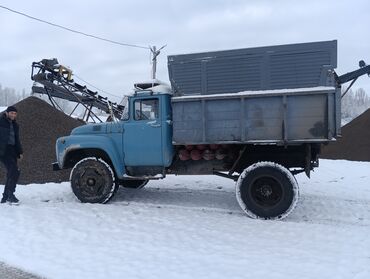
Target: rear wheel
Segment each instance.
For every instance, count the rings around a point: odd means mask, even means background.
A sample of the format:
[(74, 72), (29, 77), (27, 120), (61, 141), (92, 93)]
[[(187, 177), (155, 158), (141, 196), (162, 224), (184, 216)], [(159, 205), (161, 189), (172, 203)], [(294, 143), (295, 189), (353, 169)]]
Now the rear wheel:
[(297, 204), (299, 194), (298, 185), (294, 177), (289, 170), (278, 164), (271, 162), (259, 162), (245, 169), (238, 179), (236, 187), (236, 194), (239, 204), (248, 216), (252, 218), (267, 219), (283, 219), (291, 213)]
[(81, 202), (92, 203), (107, 203), (114, 195), (118, 188), (113, 170), (107, 162), (100, 158), (90, 157), (82, 160), (77, 163), (72, 170), (70, 176), (72, 191)]
[(149, 181), (150, 180), (125, 180), (121, 182), (121, 186), (123, 186), (125, 188), (140, 189), (144, 187)]

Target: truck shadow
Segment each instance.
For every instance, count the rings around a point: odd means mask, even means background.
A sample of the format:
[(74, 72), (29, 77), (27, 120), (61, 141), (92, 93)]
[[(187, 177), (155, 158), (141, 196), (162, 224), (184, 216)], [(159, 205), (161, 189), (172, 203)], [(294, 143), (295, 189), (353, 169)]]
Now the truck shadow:
[[(127, 205), (133, 204), (158, 208), (172, 208), (180, 210), (194, 210), (220, 214), (230, 214), (240, 216), (247, 217), (240, 207), (236, 199), (234, 191), (230, 190), (228, 191), (216, 189), (191, 189), (183, 187), (176, 188), (163, 187), (159, 188), (153, 187), (148, 187), (138, 190), (120, 188), (113, 200), (114, 204), (121, 203)], [(317, 224), (355, 226), (366, 227), (370, 226), (370, 202), (365, 200), (363, 201), (344, 199), (339, 197), (331, 197), (308, 194), (302, 195), (296, 209), (282, 222), (297, 223), (308, 223)]]
[(159, 188), (153, 187), (147, 187), (138, 190), (134, 189), (130, 189), (120, 188), (113, 200), (113, 202), (132, 203), (162, 207), (177, 207), (202, 210), (203, 209), (218, 211), (223, 211), (226, 213), (238, 213), (243, 214), (243, 213), (239, 206), (233, 191), (228, 191), (216, 189), (215, 190), (209, 189), (190, 189), (182, 187), (174, 188), (163, 187)]

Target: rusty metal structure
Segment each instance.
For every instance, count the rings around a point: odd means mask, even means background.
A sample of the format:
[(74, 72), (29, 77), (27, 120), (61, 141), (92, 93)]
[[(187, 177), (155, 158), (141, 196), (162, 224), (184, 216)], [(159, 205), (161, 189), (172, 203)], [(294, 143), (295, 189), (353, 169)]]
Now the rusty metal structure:
[(90, 90), (86, 85), (82, 85), (74, 81), (73, 78), (72, 70), (67, 67), (60, 64), (56, 58), (52, 59), (42, 59), (41, 61), (32, 63), (31, 79), (35, 82), (32, 88), (32, 94), (37, 94), (46, 95), (53, 106), (58, 109), (64, 112), (62, 108), (56, 103), (56, 98), (67, 100), (75, 103), (76, 105), (70, 114), (69, 112), (70, 117), (75, 112), (78, 107), (82, 107), (84, 111), (82, 119), (86, 122), (103, 122), (101, 118), (93, 111), (93, 107), (110, 114), (109, 120), (113, 118), (121, 118), (124, 107), (123, 106), (111, 101), (106, 97), (101, 96), (97, 91)]

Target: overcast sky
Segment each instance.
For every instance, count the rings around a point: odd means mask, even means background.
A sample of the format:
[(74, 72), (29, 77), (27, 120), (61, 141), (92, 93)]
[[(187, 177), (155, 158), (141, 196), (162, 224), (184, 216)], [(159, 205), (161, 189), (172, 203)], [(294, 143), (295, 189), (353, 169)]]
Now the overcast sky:
[[(0, 4), (36, 17), (88, 33), (118, 41), (132, 44), (161, 46), (167, 44), (159, 58), (158, 71), (158, 78), (168, 82), (167, 65), (167, 55), (194, 52), (274, 45), (338, 39), (338, 65), (337, 72), (341, 74), (356, 69), (359, 60), (363, 59), (370, 64), (370, 32), (369, 28), (370, 0), (334, 1), (315, 0), (305, 1), (283, 0), (277, 1), (251, 0), (247, 1), (229, 0), (202, 1), (198, 0), (176, 1), (159, 0), (155, 1), (81, 0), (48, 1), (36, 0), (30, 1), (0, 0)], [(79, 76), (100, 88), (116, 95), (122, 95), (130, 90), (134, 82), (150, 79), (150, 66), (149, 50), (118, 46), (78, 35), (49, 26), (0, 9), (0, 84), (29, 92), (32, 85), (30, 78), (31, 63), (46, 58), (57, 57), (60, 63), (68, 66)], [(355, 89), (361, 87), (370, 93), (370, 78), (363, 77), (357, 81)]]

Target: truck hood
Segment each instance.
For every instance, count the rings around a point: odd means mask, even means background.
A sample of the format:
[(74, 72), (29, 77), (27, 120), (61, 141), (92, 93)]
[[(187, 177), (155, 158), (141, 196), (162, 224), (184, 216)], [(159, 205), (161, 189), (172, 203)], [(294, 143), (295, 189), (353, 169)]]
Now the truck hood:
[(72, 130), (71, 135), (75, 135), (84, 134), (84, 135), (89, 134), (103, 134), (107, 133), (107, 123), (100, 123), (98, 124), (86, 124), (86, 125), (75, 128)]

